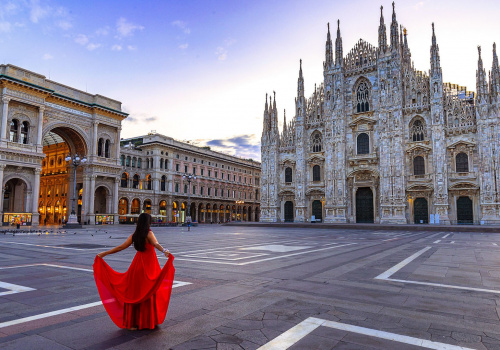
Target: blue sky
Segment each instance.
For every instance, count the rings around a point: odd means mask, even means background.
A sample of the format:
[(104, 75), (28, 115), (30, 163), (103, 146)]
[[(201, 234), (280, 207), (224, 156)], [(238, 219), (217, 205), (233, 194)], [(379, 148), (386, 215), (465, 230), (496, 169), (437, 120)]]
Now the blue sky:
[[(76, 88), (120, 100), (130, 117), (123, 125), (123, 137), (135, 136), (154, 130), (180, 140), (187, 140), (243, 157), (260, 158), (259, 147), (265, 94), (276, 90), (280, 121), (286, 108), (289, 121), (293, 117), (299, 59), (303, 59), (306, 95), (311, 94), (315, 83), (321, 83), (327, 22), (332, 23), (332, 31), (335, 36), (335, 22), (340, 19), (345, 55), (361, 37), (376, 46), (380, 7), (384, 5), (384, 16), (388, 29), (392, 10), (391, 2), (364, 0), (342, 1), (326, 0), (304, 2), (299, 0), (273, 1), (123, 1), (3, 0), (0, 4), (0, 58), (3, 63), (9, 63), (43, 74), (51, 79)], [(408, 29), (408, 39), (416, 69), (428, 70), (431, 39), (431, 23), (435, 22), (444, 79), (475, 90), (475, 72), (477, 65), (477, 45), (482, 45), (485, 67), (491, 67), (491, 49), (493, 41), (500, 40), (499, 1), (476, 0), (472, 7), (470, 1), (407, 1), (396, 1), (397, 20)]]

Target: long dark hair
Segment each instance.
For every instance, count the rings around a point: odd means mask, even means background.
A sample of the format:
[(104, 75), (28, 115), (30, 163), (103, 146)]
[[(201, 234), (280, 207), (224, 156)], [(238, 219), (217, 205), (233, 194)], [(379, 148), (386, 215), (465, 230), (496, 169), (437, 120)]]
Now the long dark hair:
[(144, 251), (146, 248), (146, 239), (150, 229), (152, 219), (150, 214), (146, 213), (143, 213), (139, 215), (135, 231), (132, 236), (132, 241), (134, 248), (138, 251)]

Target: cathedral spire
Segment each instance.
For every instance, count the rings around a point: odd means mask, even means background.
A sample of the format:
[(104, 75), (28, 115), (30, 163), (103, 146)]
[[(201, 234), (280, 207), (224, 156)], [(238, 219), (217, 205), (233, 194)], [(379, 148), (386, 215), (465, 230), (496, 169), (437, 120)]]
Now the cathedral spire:
[(338, 20), (338, 22), (337, 35), (335, 44), (336, 48), (335, 53), (335, 63), (337, 67), (343, 66), (343, 56), (342, 43), (342, 39), (340, 31), (340, 20)]
[(491, 72), (490, 85), (490, 90), (491, 96), (493, 100), (497, 101), (499, 100), (500, 88), (500, 71), (497, 53), (496, 50), (496, 43), (493, 43), (493, 59)]
[(284, 115), (283, 130), (283, 134), (286, 135), (287, 133), (287, 128), (286, 113), (286, 109), (284, 109)]
[(391, 27), (391, 51), (397, 51), (399, 48), (399, 36), (398, 23), (396, 19), (395, 7), (395, 3), (393, 1), (392, 5), (393, 9)]
[(436, 42), (436, 38), (435, 34), (434, 23), (432, 23), (432, 43), (430, 51), (431, 76), (441, 76), (440, 58), (439, 51), (439, 47)]
[(327, 69), (331, 68), (333, 65), (333, 48), (330, 31), (329, 22), (327, 25), (328, 29), (327, 36), (325, 52), (325, 61), (324, 68)]
[(383, 14), (383, 6), (380, 7), (381, 12), (380, 17), (380, 21), (378, 37), (379, 51), (381, 53), (385, 53), (387, 49), (387, 39), (386, 28), (384, 19)]
[(477, 97), (480, 103), (486, 101), (486, 99), (488, 92), (486, 80), (486, 75), (481, 55), (481, 48), (482, 47), (478, 46), (478, 68), (476, 74), (476, 85)]
[(302, 59), (300, 59), (299, 73), (297, 89), (297, 96), (299, 99), (304, 97), (304, 81), (302, 67)]
[(263, 128), (262, 137), (263, 137), (269, 132), (270, 128), (269, 107), (268, 109), (268, 95), (266, 92), (266, 97), (264, 114), (263, 121)]

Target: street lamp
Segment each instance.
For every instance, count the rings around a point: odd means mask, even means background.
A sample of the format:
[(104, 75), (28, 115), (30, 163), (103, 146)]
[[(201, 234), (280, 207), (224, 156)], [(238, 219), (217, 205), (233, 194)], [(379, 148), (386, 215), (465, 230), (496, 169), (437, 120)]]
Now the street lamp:
[(191, 186), (191, 182), (192, 180), (196, 180), (196, 176), (194, 174), (191, 174), (187, 175), (183, 175), (182, 178), (188, 182), (188, 194), (187, 211), (186, 222), (191, 222), (190, 211), (190, 202)]
[(81, 157), (77, 154), (72, 155), (68, 154), (65, 159), (66, 162), (70, 162), (73, 164), (74, 168), (74, 183), (73, 190), (72, 207), (72, 211), (67, 222), (67, 224), (72, 225), (78, 225), (78, 219), (75, 211), (76, 189), (76, 185), (77, 167), (82, 164), (86, 162), (87, 160), (85, 156)]

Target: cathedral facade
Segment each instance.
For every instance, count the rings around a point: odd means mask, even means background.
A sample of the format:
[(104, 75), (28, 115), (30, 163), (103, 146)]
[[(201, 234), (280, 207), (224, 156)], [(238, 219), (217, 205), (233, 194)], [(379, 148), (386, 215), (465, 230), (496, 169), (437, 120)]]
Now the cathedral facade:
[(488, 76), (483, 65), (480, 46), (476, 76), (476, 92), (469, 92), (465, 87), (443, 82), (439, 51), (433, 23), (430, 50), (430, 70), (426, 72), (415, 70), (405, 31), (398, 23), (393, 3), (391, 27), (386, 29), (382, 8), (378, 33), (378, 47), (361, 40), (344, 56), (339, 23), (334, 44), (328, 27), (324, 64), (324, 79), (309, 98), (305, 98), (302, 65), (299, 70), (295, 116), (290, 122), (284, 121), (282, 131), (278, 129), (276, 98), (266, 98), (261, 146), (262, 158), (261, 205), (261, 222), (335, 222), (399, 224), (414, 223), (457, 224), (500, 224), (499, 134), (500, 88), (500, 72), (495, 44), (493, 44), (493, 65)]

